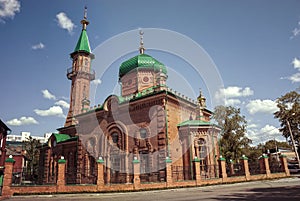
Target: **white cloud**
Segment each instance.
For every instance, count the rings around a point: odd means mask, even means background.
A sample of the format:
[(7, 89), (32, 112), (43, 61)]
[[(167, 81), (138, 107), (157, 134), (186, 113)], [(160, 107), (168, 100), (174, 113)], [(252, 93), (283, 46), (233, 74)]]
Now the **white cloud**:
[(234, 106), (239, 104), (242, 102), (238, 99), (226, 99), (225, 101), (225, 105), (228, 106)]
[(292, 30), (293, 36), (291, 38), (298, 36), (300, 33), (300, 28), (294, 28), (293, 32)]
[(6, 123), (11, 126), (20, 126), (25, 125), (38, 124), (38, 122), (32, 117), (26, 117), (24, 116), (18, 119), (17, 118), (7, 121)]
[(229, 87), (221, 89), (218, 91), (217, 91), (216, 95), (217, 99), (219, 97), (233, 98), (242, 97), (250, 96), (254, 94), (253, 90), (252, 90), (248, 87), (244, 88), (244, 89), (240, 87), (234, 86), (229, 86)]
[(263, 135), (281, 135), (280, 130), (279, 132), (278, 128), (275, 127), (271, 125), (266, 124), (268, 125), (266, 125), (262, 128), (260, 129), (260, 133)]
[(261, 113), (273, 113), (277, 111), (278, 110), (276, 102), (271, 100), (261, 100), (257, 99), (255, 100), (251, 100), (246, 106), (247, 109), (250, 114)]
[(55, 95), (51, 94), (47, 89), (43, 90), (42, 91), (43, 97), (47, 99), (49, 99), (52, 100), (50, 99), (56, 100), (56, 99)]
[(289, 77), (287, 78), (294, 83), (295, 82), (300, 82), (300, 72), (298, 73), (296, 73), (292, 75)]
[(252, 140), (253, 141), (258, 140), (257, 132), (256, 128), (247, 128), (247, 131), (246, 136)]
[(75, 26), (71, 20), (71, 18), (70, 20), (64, 12), (60, 12), (60, 13), (56, 15), (56, 17), (58, 21), (58, 26), (62, 28), (67, 30), (69, 33), (73, 33), (72, 32), (75, 27)]
[(20, 8), (21, 6), (19, 1), (17, 0), (0, 0), (0, 21), (4, 22), (3, 19), (4, 18), (14, 18), (15, 14), (18, 12), (20, 12)]
[(68, 102), (67, 104), (67, 102), (63, 100), (60, 100), (56, 102), (55, 101), (55, 105), (62, 106), (63, 108), (67, 108), (67, 110), (70, 106)]
[(300, 33), (300, 22), (299, 20), (297, 24), (299, 25), (297, 27), (292, 30), (292, 37), (291, 35), (290, 39), (294, 39), (293, 38), (298, 36)]
[(253, 129), (258, 127), (257, 124), (252, 123), (248, 125), (247, 124), (247, 129)]
[(65, 114), (64, 116), (63, 111), (61, 107), (59, 106), (53, 106), (48, 109), (46, 110), (35, 109), (34, 111), (37, 115), (42, 116), (52, 116), (65, 117)]
[(294, 74), (288, 77), (281, 77), (281, 79), (287, 79), (291, 81), (293, 82), (291, 83), (300, 82), (300, 60), (298, 58), (294, 58), (294, 60), (292, 62), (293, 67), (299, 71)]
[(31, 47), (33, 50), (36, 50), (45, 48), (45, 45), (44, 44), (40, 42), (41, 43), (36, 44)]
[(268, 124), (261, 128), (258, 128), (258, 125), (254, 124), (251, 124), (247, 126), (247, 131), (246, 136), (252, 140), (254, 146), (260, 143), (265, 143), (266, 141), (273, 140), (276, 136), (276, 140), (280, 140), (281, 141), (285, 139), (282, 137), (282, 133), (279, 130), (279, 129), (274, 126)]
[(292, 63), (295, 69), (300, 69), (300, 60), (298, 58), (294, 58), (294, 61), (293, 59)]
[(233, 106), (241, 103), (241, 102), (238, 98), (250, 96), (254, 94), (254, 91), (248, 87), (242, 88), (243, 87), (233, 86), (229, 86), (229, 87), (220, 89), (216, 92), (215, 97), (216, 101), (220, 104), (231, 105)]
[(91, 83), (95, 85), (97, 85), (101, 84), (101, 80), (100, 79), (96, 79), (91, 82)]

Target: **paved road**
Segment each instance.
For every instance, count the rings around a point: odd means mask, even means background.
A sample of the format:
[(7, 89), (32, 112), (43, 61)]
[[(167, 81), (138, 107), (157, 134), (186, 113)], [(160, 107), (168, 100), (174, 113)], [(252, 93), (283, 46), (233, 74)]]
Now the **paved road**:
[(139, 192), (117, 193), (89, 194), (66, 194), (35, 196), (15, 196), (9, 199), (9, 201), (44, 201), (48, 200), (53, 201), (94, 201), (98, 200), (105, 201), (113, 200), (114, 201), (152, 201), (156, 200), (171, 201), (196, 201), (200, 200), (211, 201), (226, 200), (237, 201), (244, 200), (275, 201), (281, 201), (285, 200), (292, 201), (300, 201), (300, 177), (295, 177), (291, 178), (287, 178), (278, 180), (249, 182), (232, 184), (201, 187), (187, 188), (163, 190), (149, 191)]

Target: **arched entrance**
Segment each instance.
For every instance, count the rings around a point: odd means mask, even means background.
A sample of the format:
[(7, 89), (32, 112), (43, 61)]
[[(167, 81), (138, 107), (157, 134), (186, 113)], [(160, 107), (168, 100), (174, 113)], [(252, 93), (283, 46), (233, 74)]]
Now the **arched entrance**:
[(107, 183), (127, 183), (128, 181), (128, 158), (127, 149), (126, 147), (128, 142), (126, 133), (124, 131), (121, 126), (117, 124), (115, 124), (108, 128), (108, 132), (109, 131), (107, 138), (107, 144), (106, 167), (107, 165), (106, 171)]

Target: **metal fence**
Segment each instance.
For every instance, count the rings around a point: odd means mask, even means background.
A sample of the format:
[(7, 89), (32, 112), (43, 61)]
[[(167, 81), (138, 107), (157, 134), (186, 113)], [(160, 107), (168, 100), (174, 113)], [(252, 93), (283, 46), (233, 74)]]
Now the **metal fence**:
[(263, 174), (262, 173), (263, 171), (260, 167), (259, 161), (251, 161), (253, 162), (249, 162), (249, 171), (251, 175)]
[[(172, 166), (172, 177), (174, 181), (193, 180), (197, 179), (196, 178), (195, 175), (195, 171), (194, 167), (190, 166)], [(219, 178), (219, 169), (218, 165), (201, 165), (200, 167), (200, 171), (201, 179), (205, 180), (206, 179), (212, 179)]]
[(219, 178), (219, 166), (217, 165), (201, 165), (200, 168), (201, 179), (214, 179)]
[(270, 172), (273, 173), (277, 173), (284, 172), (282, 166), (281, 162), (277, 159), (275, 158), (269, 158), (269, 164)]
[(12, 181), (12, 185), (34, 185), (38, 183), (38, 168), (32, 168), (24, 167), (22, 168), (14, 168), (13, 170)]
[(245, 174), (243, 169), (242, 164), (238, 163), (234, 163), (236, 164), (227, 164), (226, 167), (226, 172), (228, 177), (239, 176), (241, 176)]

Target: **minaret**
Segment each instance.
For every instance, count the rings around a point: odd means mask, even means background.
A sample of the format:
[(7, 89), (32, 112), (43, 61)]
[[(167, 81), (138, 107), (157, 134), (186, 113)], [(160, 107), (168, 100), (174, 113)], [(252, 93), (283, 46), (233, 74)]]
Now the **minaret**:
[(94, 56), (91, 52), (91, 50), (86, 30), (89, 23), (87, 19), (87, 8), (85, 7), (83, 20), (81, 20), (82, 28), (81, 34), (78, 41), (74, 51), (70, 54), (72, 61), (72, 67), (67, 70), (67, 75), (68, 79), (72, 81), (70, 96), (70, 106), (68, 114), (66, 119), (65, 126), (66, 127), (73, 125), (76, 123), (74, 116), (78, 115), (88, 108), (90, 103), (89, 99), (90, 91), (90, 81), (95, 80), (95, 72), (91, 68), (91, 62)]

